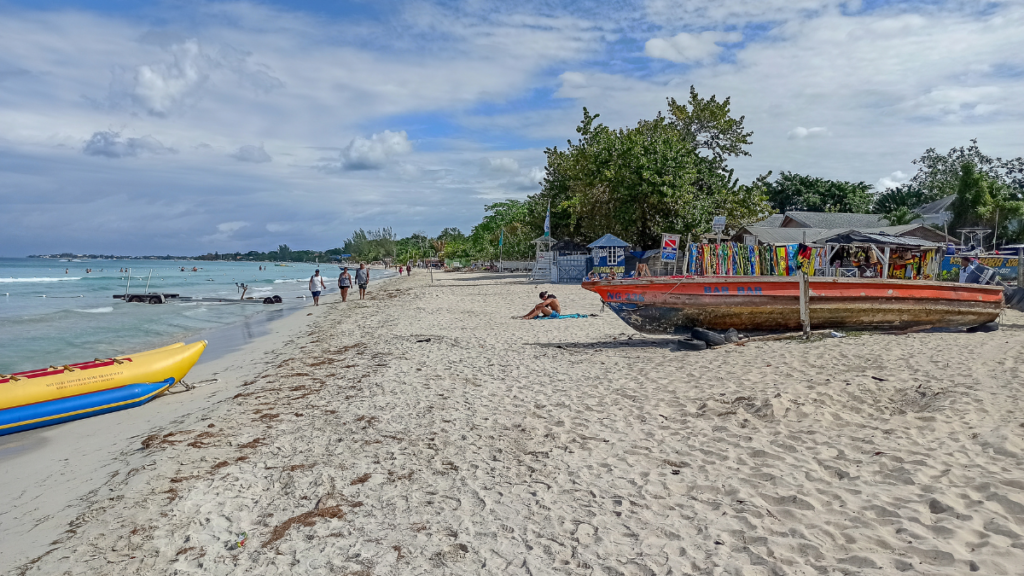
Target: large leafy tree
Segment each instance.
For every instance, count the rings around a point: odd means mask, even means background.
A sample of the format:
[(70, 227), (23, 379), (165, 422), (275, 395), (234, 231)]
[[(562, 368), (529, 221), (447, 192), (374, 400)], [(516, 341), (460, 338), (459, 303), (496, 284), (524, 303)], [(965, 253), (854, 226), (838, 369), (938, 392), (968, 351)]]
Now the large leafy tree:
[(1018, 200), (1024, 199), (1024, 158), (1020, 157), (1007, 160), (985, 154), (979, 147), (976, 139), (972, 139), (969, 146), (954, 147), (944, 154), (937, 152), (935, 148), (930, 148), (912, 162), (919, 168), (909, 182), (898, 187), (887, 190), (877, 195), (874, 206), (876, 212), (889, 215), (902, 208), (912, 211), (926, 204), (958, 193), (961, 187), (962, 167), (966, 164), (971, 165), (973, 174), (980, 174), (1006, 187), (1007, 193)]
[(978, 169), (972, 162), (965, 162), (960, 166), (955, 198), (950, 207), (952, 217), (949, 226), (951, 230), (976, 227), (987, 228), (996, 232), (994, 236), (988, 237), (994, 241), (1000, 238), (1009, 241), (1019, 240), (1020, 232), (1019, 220), (1024, 217), (1024, 203), (1011, 187), (1001, 182), (997, 176)]
[(864, 182), (852, 182), (827, 179), (783, 171), (776, 180), (766, 185), (768, 201), (777, 212), (783, 213), (789, 211), (866, 213), (871, 211), (873, 200), (871, 192), (872, 186)]
[(652, 119), (639, 121), (635, 127), (615, 130), (596, 122), (598, 117), (584, 108), (576, 143), (570, 140), (566, 149), (550, 148), (546, 151), (548, 159), (543, 191), (530, 198), (531, 215), (541, 222), (549, 200), (552, 207), (552, 235), (586, 242), (606, 233), (612, 233), (635, 245), (649, 247), (657, 244), (663, 231), (687, 234), (708, 231), (714, 215), (726, 214), (735, 226), (762, 218), (769, 211), (763, 195), (765, 176), (750, 185), (740, 185), (726, 165), (727, 157), (745, 155), (751, 133), (743, 131), (743, 118), (731, 118), (729, 100), (702, 99), (691, 86), (690, 100), (684, 105), (669, 98), (669, 117), (658, 114)]
[[(533, 254), (533, 246), (530, 242), (541, 234), (541, 223), (531, 221), (531, 213), (529, 202), (521, 200), (508, 200), (485, 206), (486, 214), (480, 224), (476, 225), (469, 236), (468, 241), (474, 256), (484, 260), (497, 260), (500, 254), (506, 260), (530, 259)], [(499, 251), (499, 242), (503, 242), (503, 247)]]

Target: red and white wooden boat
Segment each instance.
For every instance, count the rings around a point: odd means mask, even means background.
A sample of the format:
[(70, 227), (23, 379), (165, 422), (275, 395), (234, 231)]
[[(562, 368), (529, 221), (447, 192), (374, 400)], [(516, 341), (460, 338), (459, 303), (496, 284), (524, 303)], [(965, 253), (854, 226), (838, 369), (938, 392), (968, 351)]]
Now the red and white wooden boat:
[[(597, 293), (621, 319), (641, 333), (671, 333), (677, 329), (699, 327), (716, 330), (734, 329), (751, 332), (798, 331), (801, 327), (799, 298), (801, 281), (796, 277), (754, 276), (723, 276), (719, 277), (660, 277), (626, 280), (609, 280), (582, 282), (583, 288)], [(904, 329), (918, 327), (968, 327), (996, 320), (1003, 307), (1003, 287), (916, 280), (892, 280), (856, 278), (810, 277), (809, 321), (813, 328)]]

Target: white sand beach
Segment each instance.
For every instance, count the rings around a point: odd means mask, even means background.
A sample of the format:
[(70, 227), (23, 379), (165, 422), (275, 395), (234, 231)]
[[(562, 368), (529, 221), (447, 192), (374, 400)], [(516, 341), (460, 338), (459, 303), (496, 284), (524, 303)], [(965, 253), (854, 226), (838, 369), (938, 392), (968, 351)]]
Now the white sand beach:
[[(272, 333), (219, 360), (198, 366), (187, 379), (203, 385), (132, 410), (57, 427), (47, 442), (4, 461), (7, 486), (0, 509), (0, 571), (18, 574), (730, 574), (1014, 574), (1024, 567), (1024, 315), (1007, 311), (1001, 331), (985, 334), (851, 335), (845, 339), (763, 341), (699, 352), (678, 351), (674, 339), (640, 336), (600, 305), (598, 297), (576, 286), (544, 285), (484, 274), (429, 274), (416, 270), (412, 276), (370, 286), (369, 300), (339, 304), (338, 297), (273, 324)], [(587, 319), (518, 321), (544, 289), (557, 293), (565, 311), (592, 315)]]

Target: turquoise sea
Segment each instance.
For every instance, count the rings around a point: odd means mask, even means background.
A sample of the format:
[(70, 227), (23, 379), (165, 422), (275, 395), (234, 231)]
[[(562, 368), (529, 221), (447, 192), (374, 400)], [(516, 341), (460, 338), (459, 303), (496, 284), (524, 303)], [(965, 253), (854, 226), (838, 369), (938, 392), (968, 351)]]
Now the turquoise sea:
[[(0, 258), (0, 374), (142, 351), (179, 341), (194, 341), (227, 326), (278, 317), (300, 307), (313, 305), (307, 289), (309, 276), (319, 267), (328, 287), (328, 300), (337, 299), (337, 264), (290, 263), (286, 266), (253, 262), (216, 262), (156, 260), (109, 260), (63, 261), (52, 259)], [(237, 298), (242, 294), (236, 283), (250, 285), (246, 297), (281, 296), (285, 303), (271, 306), (252, 304), (171, 303), (159, 305), (127, 303), (112, 298), (114, 294), (123, 294), (129, 274), (118, 270), (131, 268), (131, 292), (143, 292), (152, 270), (149, 292), (179, 293), (183, 296)], [(395, 275), (394, 271), (372, 270), (371, 280)]]

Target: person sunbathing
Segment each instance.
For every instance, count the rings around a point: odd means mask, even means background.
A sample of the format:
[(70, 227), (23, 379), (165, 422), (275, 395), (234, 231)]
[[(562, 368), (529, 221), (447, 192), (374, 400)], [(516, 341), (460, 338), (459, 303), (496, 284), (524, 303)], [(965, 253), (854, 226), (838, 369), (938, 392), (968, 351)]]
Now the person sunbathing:
[(530, 313), (522, 317), (522, 319), (533, 319), (540, 315), (547, 316), (554, 318), (558, 318), (561, 312), (560, 305), (556, 296), (545, 291), (539, 294), (541, 302), (533, 308)]

